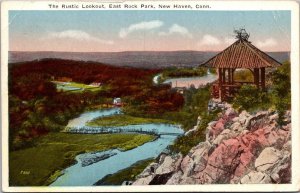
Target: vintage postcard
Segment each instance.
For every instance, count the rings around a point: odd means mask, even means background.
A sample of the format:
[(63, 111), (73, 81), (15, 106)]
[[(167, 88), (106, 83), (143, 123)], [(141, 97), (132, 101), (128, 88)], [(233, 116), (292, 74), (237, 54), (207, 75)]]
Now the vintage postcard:
[(1, 6), (1, 118), (2, 140), (2, 190), (6, 192), (105, 192), (224, 191), (299, 191), (300, 186), (299, 169), (299, 48), (299, 4), (291, 1), (77, 1), (2, 1)]

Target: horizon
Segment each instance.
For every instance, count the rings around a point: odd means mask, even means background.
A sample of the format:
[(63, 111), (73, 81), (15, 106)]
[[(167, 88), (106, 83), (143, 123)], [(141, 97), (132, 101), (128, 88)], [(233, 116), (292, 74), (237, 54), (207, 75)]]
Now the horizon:
[(245, 28), (250, 35), (249, 41), (256, 47), (265, 52), (290, 52), (291, 36), (291, 30), (290, 11), (181, 11), (171, 11), (63, 11), (9, 11), (9, 51), (40, 52), (42, 51), (49, 52), (137, 52), (141, 51), (148, 52), (193, 51), (216, 52), (222, 51), (236, 40), (233, 33), (233, 29)]

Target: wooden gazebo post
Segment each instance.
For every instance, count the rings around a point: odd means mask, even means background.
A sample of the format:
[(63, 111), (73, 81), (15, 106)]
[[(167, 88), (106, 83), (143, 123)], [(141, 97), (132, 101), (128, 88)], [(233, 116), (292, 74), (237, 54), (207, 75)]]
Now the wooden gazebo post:
[(261, 86), (262, 90), (265, 90), (265, 68), (263, 68), (265, 67), (261, 68)]
[(259, 79), (260, 75), (259, 77), (259, 69), (258, 68), (254, 68), (254, 83), (257, 87), (258, 89), (259, 87), (259, 81), (260, 83)]

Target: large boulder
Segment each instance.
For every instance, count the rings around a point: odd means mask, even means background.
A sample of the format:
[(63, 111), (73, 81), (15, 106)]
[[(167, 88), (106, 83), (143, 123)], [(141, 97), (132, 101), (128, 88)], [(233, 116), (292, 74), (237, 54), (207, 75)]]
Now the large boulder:
[(273, 166), (270, 171), (270, 176), (274, 182), (275, 181), (277, 183), (291, 183), (291, 141), (287, 141), (283, 146), (281, 152), (281, 156), (280, 160), (278, 160), (276, 165)]
[(132, 185), (149, 185), (152, 180), (153, 180), (154, 176), (155, 175), (150, 175), (149, 176), (142, 178), (138, 178), (134, 183), (133, 181)]
[(169, 185), (176, 185), (180, 184), (180, 182), (182, 178), (183, 173), (182, 172), (180, 169), (179, 171), (178, 171), (174, 174), (172, 176), (167, 182), (166, 184)]
[(242, 125), (246, 125), (245, 124), (247, 120), (251, 115), (246, 111), (245, 110), (241, 112), (237, 118), (233, 119), (233, 121), (239, 121)]
[(247, 129), (239, 122), (234, 122), (230, 127), (231, 130), (236, 133), (240, 133), (244, 130)]
[(243, 184), (262, 184), (271, 183), (271, 179), (267, 174), (260, 172), (252, 171), (246, 175), (241, 179), (240, 183)]
[(232, 130), (226, 129), (224, 130), (216, 137), (212, 143), (215, 144), (213, 145), (219, 144), (225, 140), (228, 139), (232, 138), (237, 136), (239, 134), (235, 134), (237, 133), (230, 131)]
[(164, 160), (160, 166), (156, 169), (155, 173), (156, 175), (160, 175), (177, 171), (179, 167), (182, 160), (182, 154), (177, 154), (173, 156), (169, 156), (169, 155), (164, 158)]
[(245, 127), (249, 130), (254, 131), (259, 128), (263, 127), (266, 123), (266, 119), (268, 119), (268, 116), (269, 112), (267, 111), (261, 111), (257, 113), (256, 114), (255, 116), (251, 116), (246, 120)]
[(280, 151), (276, 149), (273, 147), (268, 147), (264, 149), (259, 156), (255, 161), (255, 167), (257, 170), (258, 171), (262, 171), (262, 172), (266, 171), (270, 168), (274, 166), (280, 158)]
[(191, 168), (195, 169), (192, 171), (196, 172), (200, 172), (205, 169), (207, 163), (209, 148), (210, 150), (211, 146), (210, 144), (206, 142), (207, 143), (202, 143), (199, 149), (195, 150), (191, 157), (193, 161), (191, 165), (190, 164), (190, 168)]
[(172, 175), (174, 173), (179, 169), (181, 161), (182, 161), (182, 155), (180, 154), (176, 154), (172, 156), (163, 154), (159, 157), (158, 163), (152, 163), (146, 167), (142, 173), (137, 176), (137, 180), (131, 185), (138, 185), (165, 184)]

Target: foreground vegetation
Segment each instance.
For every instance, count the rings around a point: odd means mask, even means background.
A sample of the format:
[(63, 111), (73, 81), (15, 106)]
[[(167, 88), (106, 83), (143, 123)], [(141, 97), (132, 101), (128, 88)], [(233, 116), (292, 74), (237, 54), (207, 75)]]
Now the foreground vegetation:
[(239, 91), (235, 97), (232, 102), (234, 107), (240, 110), (246, 110), (251, 112), (255, 112), (255, 111), (272, 109), (276, 110), (279, 114), (279, 122), (281, 122), (285, 111), (291, 108), (291, 71), (289, 62), (285, 62), (282, 66), (279, 67), (268, 75), (269, 84), (265, 91), (258, 89), (254, 86), (248, 85), (243, 86)]
[(143, 171), (148, 165), (154, 161), (154, 159), (146, 159), (148, 160), (143, 160), (139, 161), (131, 166), (125, 169), (113, 174), (105, 176), (105, 177), (96, 183), (94, 184), (97, 185), (123, 185), (121, 184), (125, 181), (131, 181), (135, 180), (135, 177)]
[(28, 148), (16, 151), (10, 152), (9, 158), (10, 170), (10, 186), (35, 186), (48, 185), (58, 176), (60, 171), (75, 162), (74, 157), (80, 153), (89, 152), (102, 151), (110, 149), (118, 148), (121, 150), (129, 150), (155, 139), (156, 136), (135, 134), (80, 134), (58, 133), (50, 133), (47, 135), (39, 138), (36, 142), (35, 147)]
[(97, 126), (108, 127), (117, 126), (136, 125), (141, 124), (160, 123), (165, 123), (169, 124), (176, 123), (167, 120), (161, 119), (155, 119), (149, 118), (135, 117), (127, 115), (121, 114), (123, 115), (116, 115), (105, 117), (103, 117), (97, 118), (87, 123), (88, 126)]

